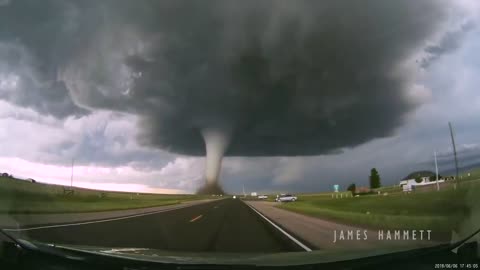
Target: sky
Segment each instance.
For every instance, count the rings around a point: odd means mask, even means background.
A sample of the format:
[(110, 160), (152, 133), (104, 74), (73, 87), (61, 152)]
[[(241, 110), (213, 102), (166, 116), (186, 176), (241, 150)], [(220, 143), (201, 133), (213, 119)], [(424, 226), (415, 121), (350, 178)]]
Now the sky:
[(370, 168), (377, 167), (384, 185), (395, 184), (414, 170), (434, 170), (433, 153), (438, 152), (440, 172), (454, 168), (448, 123), (453, 123), (461, 167), (480, 163), (480, 95), (478, 91), (480, 66), (480, 4), (474, 0), (448, 1), (367, 1), (361, 5), (328, 1), (322, 3), (277, 1), (249, 2), (220, 1), (180, 3), (173, 1), (50, 1), (0, 0), (0, 170), (19, 177), (57, 184), (70, 184), (72, 159), (74, 186), (138, 192), (193, 193), (205, 183), (207, 131), (214, 130), (223, 139), (213, 141), (212, 151), (224, 156), (219, 178), (226, 192), (300, 192), (331, 191), (333, 184), (367, 186)]

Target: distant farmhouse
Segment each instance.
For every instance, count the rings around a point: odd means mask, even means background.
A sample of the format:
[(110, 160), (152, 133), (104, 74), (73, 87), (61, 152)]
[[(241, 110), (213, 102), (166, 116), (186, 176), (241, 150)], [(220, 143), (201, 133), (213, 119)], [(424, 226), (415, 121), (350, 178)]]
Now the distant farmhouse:
[(15, 177), (11, 174), (4, 172), (2, 173), (0, 173), (0, 177), (9, 178), (17, 180), (28, 181), (32, 183), (36, 183), (37, 182), (36, 180), (31, 178), (23, 179), (24, 178)]
[(371, 189), (367, 187), (357, 187), (355, 191), (355, 193), (367, 193), (371, 192)]
[[(437, 183), (436, 179), (436, 175), (434, 172), (428, 171), (424, 170), (426, 171), (417, 171), (410, 174), (402, 180), (400, 181), (399, 186), (403, 188), (403, 191), (410, 191), (416, 187), (414, 186), (421, 186), (435, 184)], [(440, 183), (445, 182), (445, 178), (439, 175), (438, 177), (439, 177), (438, 183)]]

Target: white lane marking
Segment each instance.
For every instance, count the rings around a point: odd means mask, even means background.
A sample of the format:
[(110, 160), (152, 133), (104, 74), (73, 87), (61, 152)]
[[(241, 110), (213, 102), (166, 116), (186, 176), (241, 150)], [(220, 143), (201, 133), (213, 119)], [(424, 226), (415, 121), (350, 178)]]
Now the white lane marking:
[(259, 215), (263, 218), (273, 226), (285, 235), (299, 246), (305, 250), (305, 251), (310, 252), (313, 250), (311, 249), (288, 233), (281, 228), (266, 217), (250, 205), (248, 203), (247, 205)]
[(66, 224), (52, 225), (43, 226), (27, 228), (11, 229), (2, 229), (5, 231), (17, 232), (20, 231), (26, 231), (44, 229), (53, 228), (84, 225), (98, 223), (108, 222), (113, 221), (126, 219), (144, 216), (151, 215), (159, 213), (171, 211), (181, 209), (199, 204), (190, 204), (192, 205), (188, 205), (180, 206), (175, 208), (159, 210), (157, 211), (127, 216), (108, 219), (104, 219), (100, 220), (84, 222)]
[(203, 215), (200, 215), (190, 220), (189, 222), (194, 222), (199, 219), (203, 217)]

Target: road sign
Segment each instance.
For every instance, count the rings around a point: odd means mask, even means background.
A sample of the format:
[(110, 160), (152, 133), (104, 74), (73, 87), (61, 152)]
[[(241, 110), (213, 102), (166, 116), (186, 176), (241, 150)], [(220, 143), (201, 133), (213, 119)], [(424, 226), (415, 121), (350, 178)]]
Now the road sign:
[(337, 184), (335, 185), (333, 185), (334, 191), (335, 192), (339, 192), (339, 185)]

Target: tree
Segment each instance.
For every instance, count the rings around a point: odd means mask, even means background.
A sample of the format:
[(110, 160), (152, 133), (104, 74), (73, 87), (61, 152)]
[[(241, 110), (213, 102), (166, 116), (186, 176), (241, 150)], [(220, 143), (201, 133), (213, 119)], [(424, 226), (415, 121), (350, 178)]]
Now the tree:
[(369, 177), (370, 183), (370, 188), (373, 189), (381, 187), (381, 179), (379, 174), (376, 168), (372, 168), (371, 170), (370, 179)]
[(349, 191), (353, 193), (355, 193), (356, 189), (356, 185), (357, 184), (353, 183), (351, 184), (347, 187), (347, 191)]
[[(429, 177), (429, 180), (432, 181), (436, 181), (436, 175), (433, 175)], [(442, 177), (441, 175), (438, 175), (438, 178), (439, 180), (443, 178)]]

